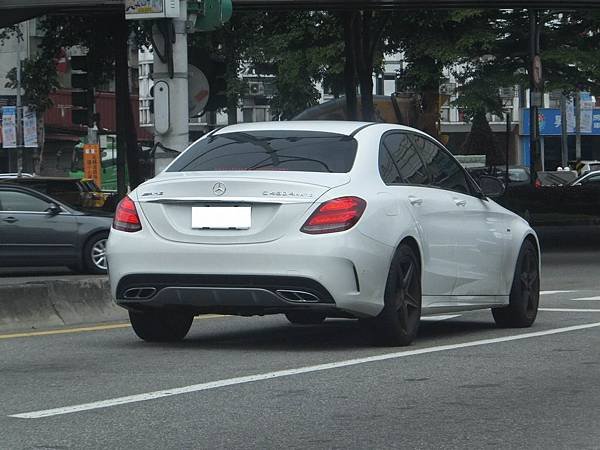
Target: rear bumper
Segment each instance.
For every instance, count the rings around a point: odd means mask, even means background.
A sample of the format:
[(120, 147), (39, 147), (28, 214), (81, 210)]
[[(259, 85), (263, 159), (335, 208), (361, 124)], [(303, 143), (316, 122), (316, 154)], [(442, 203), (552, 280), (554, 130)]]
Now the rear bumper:
[[(393, 249), (352, 230), (338, 235), (308, 235), (259, 244), (225, 245), (190, 244), (167, 241), (155, 235), (149, 226), (134, 234), (112, 230), (107, 249), (112, 294), (118, 304), (128, 308), (189, 307), (198, 313), (265, 314), (281, 312), (299, 308), (324, 309), (361, 317), (378, 315), (383, 306), (383, 292)], [(152, 295), (145, 297), (150, 291), (143, 292), (142, 298), (126, 298), (127, 289), (150, 287)], [(310, 301), (294, 299), (280, 290), (298, 291)]]
[(204, 275), (175, 275), (138, 274), (126, 276), (119, 281), (117, 288), (116, 303), (129, 309), (144, 309), (164, 307), (187, 309), (197, 314), (213, 313), (251, 315), (276, 313), (302, 309), (335, 310), (335, 303), (330, 293), (319, 283), (306, 278), (292, 277), (242, 276)]

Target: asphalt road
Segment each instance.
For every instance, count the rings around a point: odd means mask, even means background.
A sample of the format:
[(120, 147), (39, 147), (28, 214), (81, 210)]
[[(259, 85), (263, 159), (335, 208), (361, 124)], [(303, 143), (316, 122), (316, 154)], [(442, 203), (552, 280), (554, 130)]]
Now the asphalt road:
[(494, 327), (489, 310), (424, 320), (417, 342), (409, 348), (374, 348), (354, 320), (329, 320), (322, 326), (292, 326), (282, 317), (250, 318), (210, 317), (197, 320), (185, 341), (175, 345), (148, 344), (136, 339), (127, 324), (112, 324), (89, 330), (55, 330), (46, 335), (0, 336), (0, 449), (158, 448), (163, 449), (230, 448), (536, 448), (600, 448), (600, 286), (598, 250), (562, 249), (543, 254), (542, 304), (536, 325), (527, 330), (501, 330)]

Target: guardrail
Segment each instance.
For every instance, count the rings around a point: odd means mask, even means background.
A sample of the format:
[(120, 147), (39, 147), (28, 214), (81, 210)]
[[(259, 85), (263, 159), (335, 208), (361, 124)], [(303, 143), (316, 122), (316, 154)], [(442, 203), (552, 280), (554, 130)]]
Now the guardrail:
[(0, 285), (0, 331), (18, 331), (28, 329), (46, 328), (80, 324), (108, 322), (127, 319), (127, 312), (112, 302), (107, 276), (94, 278), (73, 280), (66, 279), (18, 282)]

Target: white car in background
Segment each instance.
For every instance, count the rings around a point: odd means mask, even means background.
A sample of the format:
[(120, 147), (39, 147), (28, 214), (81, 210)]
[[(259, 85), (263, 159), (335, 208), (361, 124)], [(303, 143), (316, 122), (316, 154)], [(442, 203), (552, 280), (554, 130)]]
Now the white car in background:
[(347, 122), (270, 122), (234, 125), (217, 130), (194, 143), (161, 174), (138, 187), (118, 205), (107, 249), (112, 294), (118, 304), (128, 309), (137, 336), (152, 342), (184, 339), (195, 315), (212, 313), (248, 316), (284, 313), (292, 323), (315, 324), (329, 317), (359, 318), (370, 325), (377, 342), (384, 345), (409, 345), (417, 334), (421, 315), (490, 308), (498, 326), (528, 327), (535, 321), (539, 300), (540, 262), (537, 236), (525, 221), (489, 199), (503, 192), (500, 180), (482, 176), (480, 188), (441, 144), (418, 130), (396, 125)]
[(26, 178), (30, 178), (34, 177), (34, 175), (29, 173), (20, 173), (22, 174), (16, 173), (0, 173), (0, 179), (10, 178), (12, 179), (22, 177)]

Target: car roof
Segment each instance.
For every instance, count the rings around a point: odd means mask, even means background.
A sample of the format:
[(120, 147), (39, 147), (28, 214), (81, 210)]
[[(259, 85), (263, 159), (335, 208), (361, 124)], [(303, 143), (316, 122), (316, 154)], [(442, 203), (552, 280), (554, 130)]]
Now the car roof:
[(18, 183), (23, 182), (50, 182), (54, 181), (59, 182), (79, 182), (82, 180), (78, 178), (64, 177), (45, 177), (36, 176), (32, 177), (10, 178), (0, 179), (0, 182), (14, 182)]
[(215, 135), (239, 132), (266, 131), (307, 131), (329, 133), (333, 133), (351, 136), (366, 128), (377, 127), (386, 131), (396, 130), (405, 131), (409, 131), (426, 136), (433, 139), (433, 138), (422, 131), (417, 129), (402, 125), (386, 123), (374, 122), (345, 121), (329, 120), (305, 121), (293, 121), (277, 121), (265, 122), (243, 123), (223, 127), (214, 132)]
[(238, 132), (261, 131), (304, 131), (325, 132), (349, 135), (366, 126), (373, 125), (369, 122), (335, 121), (272, 121), (266, 122), (242, 123), (221, 128), (214, 134), (221, 134)]

